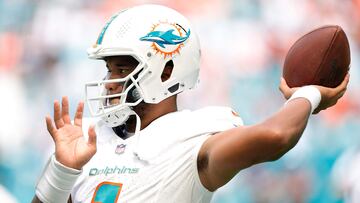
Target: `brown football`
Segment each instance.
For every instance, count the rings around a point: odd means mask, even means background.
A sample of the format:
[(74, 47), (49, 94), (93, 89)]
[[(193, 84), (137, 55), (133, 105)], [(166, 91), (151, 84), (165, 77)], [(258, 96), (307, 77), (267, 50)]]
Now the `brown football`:
[(318, 28), (304, 35), (294, 43), (288, 52), (284, 62), (283, 75), (289, 87), (298, 87), (306, 85), (319, 85), (329, 87), (336, 87), (342, 82), (349, 69), (350, 61), (350, 52), (349, 43), (346, 34), (340, 26), (335, 25), (331, 25)]

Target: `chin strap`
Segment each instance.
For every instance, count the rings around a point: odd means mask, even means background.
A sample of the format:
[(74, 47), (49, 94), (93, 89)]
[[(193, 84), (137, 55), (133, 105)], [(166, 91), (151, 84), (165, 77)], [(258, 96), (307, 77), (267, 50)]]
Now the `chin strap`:
[(124, 124), (128, 119), (130, 115), (135, 114), (131, 108), (127, 106), (119, 110), (117, 110), (111, 113), (105, 114), (105, 115), (101, 117), (107, 126), (112, 127), (110, 128), (115, 127)]

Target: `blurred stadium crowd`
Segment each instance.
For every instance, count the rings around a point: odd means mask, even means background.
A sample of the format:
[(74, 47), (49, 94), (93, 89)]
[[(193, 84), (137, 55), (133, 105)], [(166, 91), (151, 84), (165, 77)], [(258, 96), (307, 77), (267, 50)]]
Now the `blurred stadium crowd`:
[[(262, 120), (280, 108), (285, 103), (278, 89), (284, 59), (288, 49), (295, 40), (312, 29), (329, 24), (340, 24), (348, 35), (352, 54), (351, 76), (348, 91), (336, 106), (311, 118), (303, 137), (295, 148), (276, 162), (262, 164), (243, 171), (226, 186), (218, 191), (213, 199), (213, 203), (228, 202), (255, 203), (299, 203), (303, 202), (324, 203), (351, 201), (346, 195), (354, 192), (352, 184), (360, 181), (359, 137), (360, 133), (360, 71), (359, 67), (360, 51), (360, 0), (301, 0), (297, 1), (279, 0), (196, 0), (189, 1), (175, 0), (157, 0), (153, 1), (139, 0), (0, 0), (0, 186), (0, 202), (29, 202), (34, 193), (34, 186), (48, 156), (54, 148), (46, 129), (44, 116), (52, 113), (53, 100), (60, 99), (63, 94), (69, 96), (73, 112), (78, 101), (84, 98), (84, 82), (100, 79), (107, 73), (103, 62), (87, 60), (86, 49), (94, 43), (102, 27), (112, 14), (122, 8), (144, 3), (156, 3), (173, 7), (189, 18), (197, 29), (201, 42), (203, 56), (201, 74), (201, 82), (197, 89), (180, 96), (180, 109), (187, 108), (194, 109), (207, 105), (231, 105), (242, 117), (248, 126)], [(14, 196), (15, 200), (6, 199), (6, 191)]]

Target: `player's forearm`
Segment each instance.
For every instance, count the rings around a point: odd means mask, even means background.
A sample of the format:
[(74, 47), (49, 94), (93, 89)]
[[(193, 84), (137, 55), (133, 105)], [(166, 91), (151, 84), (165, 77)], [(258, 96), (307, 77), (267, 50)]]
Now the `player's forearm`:
[(208, 151), (210, 157), (217, 159), (214, 163), (220, 164), (222, 169), (228, 168), (236, 173), (240, 170), (261, 162), (272, 161), (278, 159), (293, 147), (294, 147), (300, 138), (306, 126), (310, 113), (310, 104), (306, 99), (300, 98), (290, 102), (278, 112), (263, 122), (257, 125), (235, 128), (218, 134), (209, 139), (209, 142), (215, 142), (208, 145), (212, 147)]
[(303, 98), (299, 98), (291, 101), (286, 105), (277, 113), (271, 117), (262, 124), (268, 127), (274, 131), (276, 136), (279, 136), (277, 141), (281, 142), (281, 147), (279, 151), (275, 150), (274, 156), (269, 159), (277, 159), (279, 158), (296, 145), (306, 127), (310, 113), (311, 109), (310, 103), (305, 99)]
[(257, 125), (236, 128), (216, 134), (208, 139), (204, 144), (199, 154), (198, 161), (205, 159), (207, 164), (206, 168), (200, 174), (202, 182), (209, 190), (214, 190), (224, 185), (237, 173), (241, 170), (249, 167), (255, 164), (263, 162), (276, 160), (282, 156), (296, 144), (305, 128), (310, 112), (310, 104), (306, 99), (300, 98), (290, 102), (278, 112), (265, 121)]

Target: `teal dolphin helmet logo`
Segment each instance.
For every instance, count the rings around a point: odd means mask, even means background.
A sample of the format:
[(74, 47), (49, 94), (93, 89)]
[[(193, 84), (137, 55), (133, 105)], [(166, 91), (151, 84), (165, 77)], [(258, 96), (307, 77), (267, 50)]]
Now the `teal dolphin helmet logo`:
[(182, 37), (174, 34), (173, 32), (176, 31), (173, 29), (171, 29), (167, 31), (153, 31), (149, 33), (145, 36), (140, 38), (140, 40), (145, 41), (149, 41), (154, 42), (158, 45), (163, 48), (165, 48), (165, 45), (176, 45), (181, 43), (188, 39), (188, 38), (190, 35), (190, 30), (187, 31), (185, 37)]
[(180, 50), (183, 45), (183, 44), (189, 37), (191, 33), (190, 28), (186, 31), (183, 27), (176, 23), (174, 23), (160, 22), (160, 23), (153, 25), (152, 30), (144, 36), (139, 39), (139, 40), (152, 42), (152, 48), (157, 52), (155, 53), (160, 53), (164, 55), (164, 58), (168, 57), (166, 56), (171, 56), (176, 53), (180, 53)]

